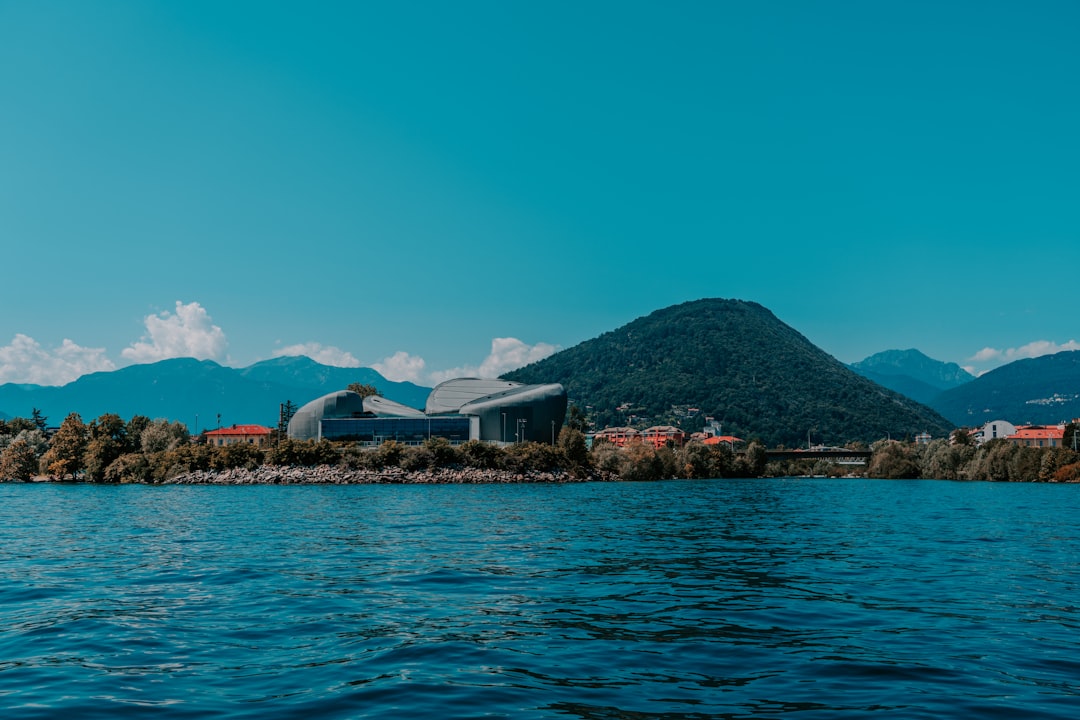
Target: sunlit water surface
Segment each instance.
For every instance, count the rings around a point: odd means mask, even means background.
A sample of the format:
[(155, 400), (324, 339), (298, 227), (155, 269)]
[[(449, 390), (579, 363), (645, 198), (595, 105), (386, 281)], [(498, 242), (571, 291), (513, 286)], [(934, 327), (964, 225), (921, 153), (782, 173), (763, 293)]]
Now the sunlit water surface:
[(548, 485), (219, 487), (0, 485), (0, 718), (224, 717), (401, 718), (732, 718), (755, 717), (840, 718), (1080, 718), (1080, 486), (806, 479)]

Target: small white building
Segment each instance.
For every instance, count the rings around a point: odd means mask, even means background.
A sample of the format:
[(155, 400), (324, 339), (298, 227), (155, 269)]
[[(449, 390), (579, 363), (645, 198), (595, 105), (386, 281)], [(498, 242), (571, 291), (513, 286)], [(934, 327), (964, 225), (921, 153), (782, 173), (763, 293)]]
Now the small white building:
[(996, 439), (1004, 438), (1017, 434), (1017, 427), (1013, 424), (1004, 420), (995, 420), (988, 422), (979, 430), (974, 434), (976, 442), (980, 444)]

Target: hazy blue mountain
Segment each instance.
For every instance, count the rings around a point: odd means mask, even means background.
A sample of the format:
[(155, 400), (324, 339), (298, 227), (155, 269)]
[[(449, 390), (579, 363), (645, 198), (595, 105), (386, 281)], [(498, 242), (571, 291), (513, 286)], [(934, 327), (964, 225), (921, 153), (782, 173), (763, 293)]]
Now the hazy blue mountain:
[(991, 420), (1003, 419), (1016, 424), (1051, 424), (1080, 417), (1080, 351), (1066, 351), (1052, 355), (1015, 361), (987, 373), (964, 385), (942, 392), (932, 403), (932, 407), (958, 425), (977, 426)]
[[(806, 443), (808, 433), (831, 444), (916, 434), (925, 431), (940, 438), (953, 427), (933, 410), (863, 377), (818, 348), (759, 304), (737, 300), (705, 299), (666, 308), (506, 375), (507, 379), (525, 382), (559, 382), (565, 386), (572, 403), (591, 408), (589, 414), (600, 426), (626, 424), (626, 415), (617, 408), (632, 406), (637, 414), (657, 418), (670, 414), (674, 406), (693, 406), (723, 422), (723, 429), (745, 438), (759, 437), (770, 445), (781, 443), (794, 447)], [(687, 430), (701, 429), (702, 420), (688, 421)]]
[(875, 354), (861, 361), (848, 365), (853, 371), (886, 387), (924, 404), (930, 404), (942, 391), (961, 386), (975, 379), (972, 375), (955, 363), (948, 363), (932, 359), (916, 349), (902, 350), (889, 350)]
[(299, 406), (326, 393), (344, 389), (352, 381), (374, 385), (389, 399), (421, 409), (430, 390), (413, 384), (388, 381), (371, 368), (341, 368), (322, 365), (306, 357), (284, 357), (258, 363), (242, 369), (225, 367), (215, 362), (190, 359), (173, 359), (87, 375), (60, 387), (19, 384), (0, 385), (0, 411), (12, 417), (29, 417), (33, 408), (40, 409), (52, 425), (58, 425), (69, 412), (78, 412), (86, 422), (106, 413), (116, 413), (126, 420), (135, 415), (181, 421), (193, 431), (217, 427), (219, 413), (221, 425), (252, 423), (273, 426), (277, 424), (280, 404), (288, 400)]

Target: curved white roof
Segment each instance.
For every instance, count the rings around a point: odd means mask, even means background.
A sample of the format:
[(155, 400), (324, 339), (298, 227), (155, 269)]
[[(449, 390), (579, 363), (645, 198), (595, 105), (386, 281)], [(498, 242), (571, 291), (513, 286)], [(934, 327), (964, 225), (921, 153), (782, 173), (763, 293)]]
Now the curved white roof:
[(425, 409), (427, 414), (456, 413), (465, 405), (488, 396), (524, 387), (522, 383), (495, 379), (465, 378), (458, 378), (443, 382), (435, 387), (428, 396)]

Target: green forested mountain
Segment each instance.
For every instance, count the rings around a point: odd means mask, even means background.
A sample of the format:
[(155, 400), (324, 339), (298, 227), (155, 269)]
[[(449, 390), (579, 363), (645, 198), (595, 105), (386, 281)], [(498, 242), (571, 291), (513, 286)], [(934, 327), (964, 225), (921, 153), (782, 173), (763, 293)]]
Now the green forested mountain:
[(964, 385), (943, 392), (933, 400), (934, 407), (957, 425), (977, 426), (991, 420), (1004, 419), (1016, 424), (1052, 424), (1080, 417), (1080, 351), (1066, 351), (1051, 355), (1015, 361), (991, 371)]
[(940, 438), (953, 426), (934, 411), (861, 376), (818, 348), (759, 304), (739, 300), (705, 299), (666, 308), (504, 376), (520, 382), (558, 382), (564, 385), (573, 404), (591, 407), (590, 418), (599, 426), (625, 424), (630, 412), (653, 421), (679, 419), (673, 407), (698, 407), (700, 415), (682, 417), (685, 430), (700, 430), (705, 414), (723, 422), (723, 430), (747, 438), (760, 438), (769, 445), (805, 446), (809, 432), (814, 443), (834, 444), (910, 436), (925, 431)]

